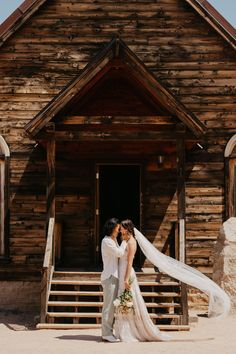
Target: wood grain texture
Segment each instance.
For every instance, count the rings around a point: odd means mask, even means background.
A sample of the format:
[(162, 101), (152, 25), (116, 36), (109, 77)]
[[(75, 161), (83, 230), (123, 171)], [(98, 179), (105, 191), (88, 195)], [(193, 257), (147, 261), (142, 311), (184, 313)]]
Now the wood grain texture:
[[(186, 254), (187, 263), (211, 275), (213, 261), (212, 252), (225, 211), (225, 177), (223, 152), (228, 140), (236, 131), (236, 60), (234, 51), (196, 12), (182, 0), (144, 0), (140, 1), (84, 0), (50, 0), (1, 47), (0, 60), (0, 133), (5, 139), (11, 151), (9, 188), (10, 194), (10, 237), (9, 242), (11, 265), (4, 266), (7, 274), (7, 269), (27, 269), (29, 274), (42, 265), (45, 246), (45, 224), (47, 207), (46, 194), (47, 176), (47, 161), (45, 145), (39, 144), (25, 133), (24, 127), (73, 79), (77, 76), (100, 50), (115, 36), (119, 36), (158, 80), (208, 128), (209, 134), (205, 139), (198, 139), (205, 149), (199, 149), (193, 140), (186, 142)], [(84, 265), (88, 264), (94, 229), (94, 166), (97, 161), (139, 161), (144, 165), (143, 232), (161, 250), (177, 217), (176, 180), (176, 151), (172, 141), (166, 140), (175, 132), (169, 130), (165, 140), (161, 130), (143, 131), (155, 137), (149, 141), (143, 141), (138, 134), (131, 140), (119, 133), (114, 141), (99, 140), (83, 141), (71, 139), (64, 143), (60, 140), (56, 142), (56, 212), (62, 220), (62, 247), (69, 253), (75, 246), (75, 257)], [(97, 118), (85, 118), (86, 124), (106, 125), (100, 114), (67, 113), (64, 122), (67, 126), (81, 124), (81, 117), (101, 117)], [(154, 121), (152, 117), (160, 117), (158, 113), (145, 115), (146, 125), (173, 127), (176, 123), (176, 117), (162, 116)], [(129, 112), (126, 118), (129, 126), (136, 124), (142, 126), (142, 122)], [(166, 157), (163, 166), (156, 166), (156, 156), (163, 152)], [(123, 124), (118, 114), (114, 114), (114, 125)]]

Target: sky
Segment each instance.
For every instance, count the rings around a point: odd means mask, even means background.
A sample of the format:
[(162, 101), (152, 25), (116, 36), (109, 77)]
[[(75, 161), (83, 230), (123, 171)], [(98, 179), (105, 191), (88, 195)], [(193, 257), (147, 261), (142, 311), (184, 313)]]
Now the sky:
[[(234, 27), (236, 27), (236, 0), (207, 0), (231, 23)], [(25, 0), (0, 0), (0, 23), (1, 23)]]

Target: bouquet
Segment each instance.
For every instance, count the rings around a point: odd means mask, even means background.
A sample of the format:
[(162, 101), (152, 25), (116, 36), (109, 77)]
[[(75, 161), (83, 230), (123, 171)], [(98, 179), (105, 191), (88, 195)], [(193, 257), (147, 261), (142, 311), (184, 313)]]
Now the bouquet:
[(127, 289), (125, 289), (121, 294), (113, 303), (116, 308), (116, 313), (126, 314), (133, 313), (134, 313), (133, 298), (132, 291)]

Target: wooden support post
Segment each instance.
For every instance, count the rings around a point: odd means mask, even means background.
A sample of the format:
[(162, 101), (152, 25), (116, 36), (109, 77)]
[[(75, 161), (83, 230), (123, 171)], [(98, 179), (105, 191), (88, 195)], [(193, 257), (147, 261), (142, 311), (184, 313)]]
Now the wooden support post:
[(50, 140), (47, 141), (47, 219), (51, 218), (55, 218), (55, 132), (52, 125), (52, 132), (51, 130), (52, 135)]
[(9, 241), (10, 229), (9, 231), (10, 223), (10, 216), (9, 199), (9, 195), (10, 175), (10, 156), (6, 156), (5, 159), (5, 179), (4, 202), (4, 237), (5, 243), (4, 248), (4, 252), (5, 260), (8, 256), (9, 258)]
[[(55, 155), (56, 151), (55, 142), (55, 126), (53, 122), (52, 124), (48, 124), (47, 129), (47, 131), (50, 135), (50, 140), (47, 141), (47, 188), (46, 192), (47, 208), (47, 227), (48, 229), (49, 219), (52, 218), (55, 220)], [(53, 266), (55, 263), (55, 247), (54, 236), (53, 239)]]
[(179, 243), (179, 260), (183, 262), (185, 262), (185, 143), (184, 139), (179, 139), (177, 142), (177, 195), (178, 209)]
[(0, 158), (0, 258), (1, 262), (7, 262), (9, 254), (9, 174), (10, 158), (9, 156), (1, 155)]
[[(185, 235), (186, 231), (185, 224), (185, 142), (184, 138), (180, 138), (177, 142), (177, 189), (178, 211), (179, 247), (179, 260), (185, 263), (186, 257), (186, 252)], [(187, 289), (187, 285), (181, 282), (181, 298), (182, 312), (181, 321), (183, 325), (187, 325), (189, 320), (188, 317), (188, 306)]]
[(224, 161), (224, 169), (225, 175), (224, 173), (225, 181), (225, 218), (223, 219), (227, 220), (230, 217), (231, 213), (230, 207), (229, 188), (230, 183), (229, 182), (229, 157), (226, 157)]

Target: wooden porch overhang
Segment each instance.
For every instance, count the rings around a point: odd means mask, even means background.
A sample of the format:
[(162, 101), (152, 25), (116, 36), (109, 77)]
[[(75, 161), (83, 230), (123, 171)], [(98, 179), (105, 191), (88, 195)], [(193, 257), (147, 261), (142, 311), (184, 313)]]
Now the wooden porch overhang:
[[(56, 138), (70, 140), (70, 136), (81, 138), (85, 138), (85, 134), (80, 131), (88, 129), (94, 131), (99, 130), (98, 124), (102, 125), (101, 134), (96, 133), (86, 135), (95, 140), (97, 134), (101, 138), (105, 137), (104, 131), (106, 126), (116, 126), (117, 129), (120, 123), (123, 127), (128, 124), (130, 128), (135, 129), (135, 124), (141, 126), (139, 129), (143, 130), (143, 124), (148, 126), (153, 133), (155, 124), (159, 123), (160, 117), (131, 117), (121, 120), (117, 117), (104, 116), (96, 117), (75, 117), (76, 124), (71, 124), (72, 117), (67, 117), (64, 113), (72, 103), (79, 102), (91, 89), (98, 80), (108, 73), (111, 69), (114, 71), (120, 69), (126, 74), (123, 76), (129, 76), (136, 86), (144, 90), (146, 96), (150, 97), (163, 112), (168, 122), (168, 115), (184, 125), (196, 138), (202, 136), (206, 131), (205, 125), (178, 100), (145, 66), (131, 50), (126, 45), (122, 40), (115, 38), (86, 66), (78, 76), (74, 79), (42, 110), (25, 127), (26, 132), (31, 136), (35, 138), (47, 139), (47, 135), (44, 130), (48, 123), (55, 122)], [(166, 135), (158, 128), (161, 134), (156, 131), (153, 137), (155, 139), (162, 135)], [(173, 134), (172, 127), (167, 124), (166, 128)], [(142, 134), (135, 136), (136, 139), (142, 139)], [(116, 137), (122, 140), (122, 135)], [(76, 129), (80, 133), (75, 133)], [(59, 121), (57, 117), (61, 117)]]
[[(127, 123), (125, 124), (115, 123), (114, 121), (106, 124), (93, 122), (90, 124), (84, 123), (73, 125), (70, 124), (66, 125), (57, 125), (53, 123), (49, 123), (37, 134), (36, 139), (39, 141), (49, 141), (53, 139), (58, 142), (63, 141), (73, 142), (82, 141), (94, 142), (99, 141), (118, 141), (122, 142), (127, 141), (138, 141), (142, 142), (149, 141), (175, 141), (181, 138), (190, 141), (197, 141), (197, 138), (188, 130), (186, 131), (184, 124), (170, 125), (165, 124), (159, 125), (151, 123), (137, 124), (138, 123), (131, 124)], [(102, 121), (105, 117), (96, 117), (95, 120)], [(110, 117), (111, 121), (117, 117)]]

